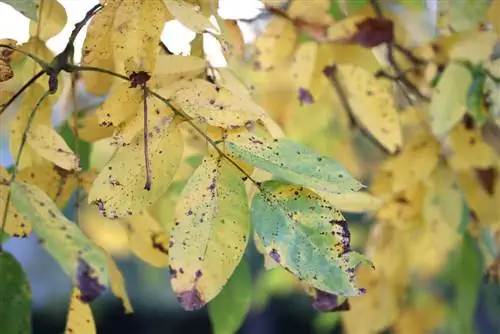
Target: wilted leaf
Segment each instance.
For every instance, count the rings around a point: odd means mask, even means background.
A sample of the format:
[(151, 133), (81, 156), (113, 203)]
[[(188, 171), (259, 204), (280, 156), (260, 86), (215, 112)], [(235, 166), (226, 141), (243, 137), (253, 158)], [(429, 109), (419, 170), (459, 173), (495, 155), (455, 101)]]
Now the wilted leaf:
[(240, 261), (247, 244), (249, 229), (248, 201), (240, 172), (231, 165), (227, 160), (209, 155), (195, 171), (189, 180), (181, 194), (175, 212), (175, 223), (171, 233), (170, 257), (171, 283), (180, 304), (185, 310), (195, 310), (202, 307), (216, 296), (227, 282)]
[(40, 4), (39, 4), (37, 13), (38, 15), (38, 20), (32, 21), (30, 23), (29, 31), (31, 37), (36, 37), (44, 41), (46, 41), (61, 32), (67, 22), (67, 15), (64, 7), (56, 0), (39, 0)]
[(11, 184), (12, 201), (17, 210), (24, 213), (33, 226), (33, 230), (42, 245), (57, 261), (65, 273), (71, 277), (74, 283), (82, 292), (82, 301), (90, 302), (103, 293), (108, 282), (107, 259), (105, 253), (91, 242), (74, 223), (68, 220), (46, 194), (37, 187), (23, 183), (15, 182)]
[(142, 134), (138, 134), (130, 145), (118, 149), (111, 160), (103, 169), (94, 182), (89, 194), (89, 203), (96, 204), (102, 215), (110, 219), (130, 217), (139, 214), (156, 202), (169, 186), (181, 160), (183, 148), (183, 140), (180, 132), (172, 117), (163, 117), (150, 131), (148, 135), (149, 156), (151, 171), (151, 180), (152, 184), (150, 190), (145, 189), (146, 179), (146, 171), (144, 147), (144, 142)]
[(49, 161), (53, 162), (56, 165), (68, 171), (79, 170), (79, 159), (69, 147), (61, 136), (52, 128), (42, 124), (39, 124), (32, 127), (27, 134), (27, 143), (35, 152)]
[(20, 264), (13, 255), (5, 251), (0, 251), (0, 320), (2, 331), (4, 334), (30, 333), (32, 329), (31, 320), (31, 316), (32, 298), (28, 279)]
[(73, 288), (69, 306), (69, 310), (66, 323), (65, 334), (96, 334), (96, 327), (94, 319), (91, 308), (89, 304), (82, 301), (82, 295), (81, 291), (77, 288)]
[(261, 187), (261, 192), (255, 195), (252, 202), (251, 217), (255, 230), (261, 239), (267, 251), (272, 258), (304, 282), (322, 291), (342, 296), (352, 296), (363, 295), (365, 290), (356, 286), (355, 281), (355, 269), (361, 264), (370, 264), (369, 260), (362, 255), (350, 249), (350, 234), (347, 223), (341, 213), (335, 209), (326, 201), (307, 189), (274, 181), (267, 181)]
[(356, 191), (362, 188), (362, 185), (356, 180), (339, 164), (331, 158), (321, 156), (310, 150), (306, 147), (287, 139), (279, 139), (269, 142), (250, 133), (242, 133), (229, 136), (226, 141), (226, 147), (231, 154), (256, 167), (264, 170), (276, 176), (297, 184), (323, 191), (334, 193), (343, 193)]
[(252, 284), (250, 268), (246, 260), (242, 259), (240, 263), (227, 283), (220, 294), (208, 304), (208, 310), (214, 334), (227, 334), (236, 333), (242, 324), (251, 305), (252, 289)]

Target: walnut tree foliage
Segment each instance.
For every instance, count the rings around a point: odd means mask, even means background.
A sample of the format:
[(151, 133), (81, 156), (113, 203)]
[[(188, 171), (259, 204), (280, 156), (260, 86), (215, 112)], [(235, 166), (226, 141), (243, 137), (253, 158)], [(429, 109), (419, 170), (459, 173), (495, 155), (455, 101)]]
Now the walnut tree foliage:
[[(22, 44), (10, 39), (0, 40), (0, 114), (15, 111), (8, 142), (15, 165), (0, 169), (0, 240), (36, 235), (42, 248), (56, 260), (73, 285), (65, 333), (96, 333), (91, 304), (108, 289), (122, 302), (125, 312), (133, 312), (124, 277), (113, 259), (117, 248), (125, 248), (147, 264), (169, 270), (171, 286), (181, 307), (189, 311), (208, 307), (215, 333), (234, 333), (251, 307), (263, 307), (271, 294), (296, 291), (309, 295), (313, 307), (321, 312), (315, 324), (329, 331), (340, 319), (346, 333), (372, 333), (391, 328), (395, 333), (473, 332), (475, 310), (483, 275), (489, 282), (499, 281), (500, 265), (500, 1), (437, 1), (437, 14), (430, 11), (425, 1), (325, 0), (264, 1), (262, 12), (270, 21), (254, 41), (245, 44), (236, 21), (218, 17), (216, 0), (104, 0), (88, 11), (76, 25), (63, 51), (55, 56), (45, 44), (68, 23), (64, 8), (55, 0), (3, 1), (30, 18), (30, 39)], [(5, 334), (30, 332), (30, 288), (20, 264), (0, 246), (0, 326)], [(172, 54), (159, 39), (166, 22), (175, 19), (196, 33), (189, 56)], [(228, 67), (214, 68), (203, 54), (202, 41), (208, 36), (217, 38)], [(254, 283), (244, 253), (251, 242), (263, 256), (265, 268)], [(354, 242), (352, 225), (345, 218), (346, 212), (370, 219), (366, 240)], [(104, 101), (89, 108), (79, 109), (76, 98), (77, 85)], [(87, 25), (80, 63), (74, 63), (74, 40)], [(62, 100), (65, 122), (61, 127), (52, 124), (53, 105)], [(455, 291), (452, 299), (433, 293), (432, 287), (444, 280)], [(69, 205), (76, 205), (73, 221), (61, 212)], [(208, 20), (214, 14), (217, 25)]]

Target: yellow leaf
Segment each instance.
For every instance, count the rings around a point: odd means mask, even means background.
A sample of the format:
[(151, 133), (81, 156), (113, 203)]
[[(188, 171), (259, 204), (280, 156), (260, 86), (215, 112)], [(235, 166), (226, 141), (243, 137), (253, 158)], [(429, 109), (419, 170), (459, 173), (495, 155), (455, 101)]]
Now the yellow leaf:
[(226, 160), (219, 157), (208, 155), (190, 178), (182, 192), (175, 210), (175, 223), (171, 233), (170, 261), (171, 269), (171, 283), (181, 305), (188, 310), (193, 310), (201, 308), (218, 294), (226, 283), (241, 259), (247, 244), (249, 229), (249, 216), (248, 201), (240, 172), (236, 169)]
[(46, 41), (61, 32), (65, 26), (67, 21), (67, 15), (63, 6), (57, 0), (40, 0), (38, 14), (38, 21), (30, 21), (30, 25), (29, 29), (31, 37), (36, 37), (44, 41)]
[(160, 55), (157, 60), (152, 79), (149, 85), (152, 88), (159, 88), (167, 86), (179, 80), (194, 78), (205, 71), (206, 66), (206, 62), (204, 59), (193, 56), (169, 55)]
[(143, 100), (143, 91), (139, 87), (135, 88), (131, 88), (129, 82), (120, 82), (112, 86), (110, 94), (102, 105), (97, 109), (96, 113), (99, 120), (99, 124), (106, 127), (119, 125), (126, 120), (135, 115), (140, 102)]
[(208, 18), (201, 13), (198, 6), (198, 9), (184, 1), (180, 0), (163, 0), (169, 12), (186, 27), (196, 32), (201, 33), (209, 29), (217, 31)]
[(168, 253), (169, 243), (169, 238), (158, 222), (145, 210), (143, 213), (132, 217), (128, 219), (128, 223), (126, 223), (130, 247), (133, 252), (142, 260), (156, 267), (167, 267), (169, 263)]
[(473, 63), (478, 64), (489, 60), (493, 52), (494, 47), (500, 38), (494, 31), (476, 31), (476, 32), (469, 34), (452, 47), (450, 51), (450, 58), (453, 60), (467, 60)]
[(231, 69), (227, 68), (218, 68), (217, 71), (220, 76), (220, 80), (216, 81), (226, 88), (232, 91), (234, 94), (242, 96), (249, 96), (250, 92), (246, 84), (239, 79)]
[[(8, 211), (5, 227), (3, 231), (9, 235), (16, 237), (27, 237), (31, 230), (31, 224), (28, 220), (24, 215), (19, 213), (12, 203), (10, 202), (7, 209)], [(9, 189), (8, 183), (11, 177), (7, 171), (0, 165), (0, 217), (3, 217), (7, 196)]]
[(358, 30), (357, 24), (358, 24), (367, 19), (367, 15), (351, 15), (346, 18), (339, 21), (328, 28), (327, 34), (328, 40), (333, 41), (341, 41), (347, 39), (355, 34)]
[(272, 68), (280, 66), (286, 60), (290, 57), (296, 45), (297, 34), (291, 21), (280, 17), (274, 17), (266, 28), (266, 30), (255, 40), (256, 54), (254, 61), (255, 67), (259, 70), (268, 70)]
[(126, 313), (128, 314), (133, 312), (133, 309), (127, 293), (126, 288), (125, 281), (122, 274), (119, 269), (112, 257), (108, 256), (108, 265), (110, 285), (114, 295), (119, 298), (123, 305)]
[(165, 117), (148, 133), (149, 156), (151, 177), (151, 186), (149, 190), (145, 189), (146, 179), (145, 148), (142, 134), (138, 134), (129, 146), (119, 148), (112, 159), (103, 169), (92, 185), (89, 194), (89, 203), (96, 204), (102, 215), (111, 219), (129, 217), (139, 214), (155, 203), (168, 188), (181, 160), (183, 149), (183, 140), (180, 132), (172, 117)]
[[(108, 70), (114, 70), (113, 47), (111, 43), (111, 37), (114, 19), (118, 9), (122, 0), (116, 0), (114, 1), (107, 1), (106, 5), (95, 15), (89, 24), (88, 28), (82, 48), (82, 65), (97, 67)], [(100, 96), (106, 94), (111, 87), (114, 78), (107, 74), (91, 71), (80, 72), (86, 90), (92, 94)]]
[(341, 84), (348, 99), (355, 117), (358, 119), (362, 126), (366, 128), (375, 138), (375, 139), (391, 153), (396, 152), (402, 145), (402, 137), (400, 125), (390, 82), (386, 80), (374, 78), (374, 74), (360, 67), (348, 65), (339, 65), (336, 72), (339, 74), (337, 77)]
[(53, 162), (56, 165), (68, 171), (80, 170), (79, 159), (69, 147), (61, 136), (51, 127), (42, 124), (38, 124), (31, 127), (27, 134), (27, 143), (35, 152), (49, 161)]
[(366, 192), (357, 192), (341, 194), (335, 194), (326, 192), (318, 191), (314, 191), (318, 194), (324, 199), (331, 203), (337, 210), (348, 212), (359, 213), (377, 210), (382, 204), (382, 200)]
[[(37, 102), (45, 92), (39, 84), (34, 84), (21, 96), (21, 103), (17, 112), (17, 116), (11, 125), (10, 148), (14, 160), (17, 159), (17, 155), (28, 121), (30, 115)], [(32, 127), (39, 125), (51, 126), (51, 117), (52, 111), (49, 100), (45, 99), (38, 108), (35, 114), (31, 124)], [(20, 169), (40, 163), (44, 161), (32, 148), (25, 144), (18, 167)]]
[(93, 142), (97, 141), (101, 139), (110, 137), (113, 135), (114, 129), (108, 127), (100, 126), (98, 117), (95, 112), (86, 112), (85, 115), (77, 119), (75, 125), (75, 121), (73, 117), (69, 118), (68, 122), (71, 128), (77, 128), (78, 132), (79, 139), (84, 141)]
[(113, 32), (111, 36), (111, 41), (116, 68), (121, 71), (123, 66), (128, 75), (134, 72), (144, 71), (151, 74), (154, 68), (159, 49), (158, 45), (167, 15), (165, 6), (161, 0), (128, 0), (121, 2), (114, 19), (113, 24)]
[(90, 304), (82, 302), (81, 297), (81, 291), (77, 288), (73, 288), (70, 302), (65, 331), (65, 334), (96, 334), (96, 328), (95, 323)]
[(219, 87), (207, 81), (200, 79), (195, 79), (188, 81), (182, 81), (174, 85), (174, 93), (170, 101), (190, 116), (206, 122), (211, 125), (226, 128), (235, 128), (244, 126), (247, 122), (257, 120), (264, 111), (254, 102), (248, 97), (237, 95), (230, 90), (224, 87)]
[(498, 0), (493, 0), (489, 8), (488, 13), (488, 18), (490, 22), (493, 26), (498, 36), (500, 36), (500, 1)]

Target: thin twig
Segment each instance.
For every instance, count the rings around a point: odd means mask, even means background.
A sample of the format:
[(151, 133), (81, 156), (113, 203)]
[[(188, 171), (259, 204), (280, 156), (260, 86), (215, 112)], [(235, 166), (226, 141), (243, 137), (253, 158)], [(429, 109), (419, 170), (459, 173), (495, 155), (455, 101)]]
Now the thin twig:
[(40, 65), (44, 70), (48, 69), (50, 67), (48, 63), (47, 63), (43, 60), (37, 56), (29, 52), (27, 52), (14, 46), (9, 45), (5, 44), (0, 44), (0, 48), (7, 48), (16, 52), (18, 52), (30, 58)]
[[(11, 197), (11, 191), (10, 184), (15, 181), (17, 175), (19, 163), (20, 163), (23, 150), (25, 146), (27, 139), (27, 134), (30, 128), (37, 110), (45, 99), (50, 95), (50, 91), (48, 89), (38, 100), (35, 105), (30, 114), (25, 128), (22, 135), (20, 146), (19, 146), (13, 172), (12, 173), (9, 182), (9, 187), (7, 193), (0, 231), (4, 231), (6, 225), (8, 213), (9, 206)], [(2, 244), (0, 240), (0, 252), (2, 249)]]
[(2, 106), (0, 110), (0, 115), (2, 115), (5, 110), (22, 94), (25, 90), (39, 79), (45, 72), (42, 70), (37, 73), (27, 82), (4, 104)]
[(349, 118), (350, 123), (350, 127), (353, 128), (356, 126), (356, 121), (354, 117), (354, 113), (352, 107), (351, 107), (347, 97), (342, 88), (336, 74), (337, 68), (335, 64), (326, 67), (324, 71), (325, 76), (330, 80), (335, 89), (341, 103)]
[(148, 113), (147, 102), (148, 90), (145, 82), (142, 86), (143, 90), (143, 96), (144, 116), (143, 114), (144, 122), (143, 136), (144, 142), (144, 153), (146, 172), (146, 181), (144, 189), (149, 191), (152, 185), (151, 176), (151, 168), (149, 156), (148, 132)]

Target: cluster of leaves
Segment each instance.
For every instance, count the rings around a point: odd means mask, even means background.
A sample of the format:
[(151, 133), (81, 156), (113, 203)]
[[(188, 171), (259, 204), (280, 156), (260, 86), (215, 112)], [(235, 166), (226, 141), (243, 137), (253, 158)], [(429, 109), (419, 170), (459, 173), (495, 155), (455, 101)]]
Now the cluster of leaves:
[[(73, 287), (66, 329), (68, 333), (92, 333), (96, 330), (89, 305), (109, 287), (122, 302), (126, 312), (132, 312), (123, 277), (112, 257), (96, 236), (81, 225), (78, 212), (88, 205), (110, 224), (115, 223), (127, 234), (128, 245), (134, 254), (152, 266), (169, 268), (172, 287), (181, 306), (187, 310), (197, 310), (210, 302), (210, 312), (215, 324), (224, 332), (233, 332), (238, 328), (249, 306), (242, 307), (236, 319), (228, 319), (222, 311), (238, 299), (233, 291), (243, 282), (249, 282), (249, 271), (243, 255), (250, 239), (271, 262), (295, 276), (318, 310), (328, 311), (347, 307), (346, 297), (364, 295), (367, 290), (356, 285), (357, 266), (373, 267), (367, 257), (351, 249), (349, 226), (337, 206), (369, 195), (357, 192), (364, 187), (338, 162), (286, 137), (231, 69), (216, 69), (207, 64), (199, 44), (206, 32), (220, 41), (229, 63), (239, 59), (241, 43), (234, 22), (221, 20), (214, 11), (218, 4), (211, 1), (190, 2), (179, 0), (106, 0), (92, 8), (75, 27), (64, 50), (55, 56), (44, 43), (63, 29), (67, 19), (64, 8), (55, 0), (14, 2), (30, 19), (30, 40), (20, 45), (11, 40), (0, 40), (1, 113), (15, 112), (9, 139), (15, 166), (0, 169), (0, 228), (7, 236), (24, 238), (33, 232), (41, 245), (59, 264), (72, 281)], [(0, 322), (7, 333), (29, 332), (30, 295), (27, 280), (16, 260), (4, 250), (0, 250), (1, 288), (10, 293), (0, 295)], [(197, 33), (190, 56), (173, 56), (160, 41), (164, 23), (174, 18)], [(76, 91), (78, 81), (93, 95), (106, 96), (104, 102), (91, 110), (78, 111)], [(89, 163), (88, 147), (102, 141), (112, 151), (104, 165), (97, 168)], [(64, 127), (57, 128), (52, 125), (52, 110), (56, 101), (62, 101), (69, 118)], [(73, 64), (74, 40), (88, 22), (80, 65)], [(72, 221), (61, 213), (74, 195), (77, 217)], [(207, 17), (212, 14), (217, 17), (220, 29), (215, 28)], [(13, 319), (12, 309), (20, 310)]]

